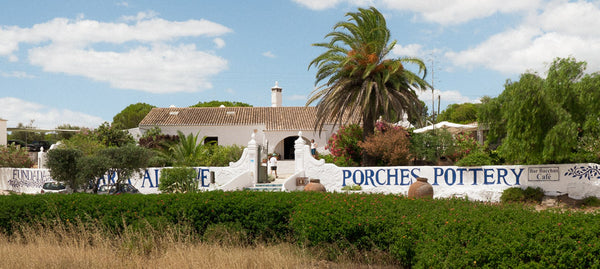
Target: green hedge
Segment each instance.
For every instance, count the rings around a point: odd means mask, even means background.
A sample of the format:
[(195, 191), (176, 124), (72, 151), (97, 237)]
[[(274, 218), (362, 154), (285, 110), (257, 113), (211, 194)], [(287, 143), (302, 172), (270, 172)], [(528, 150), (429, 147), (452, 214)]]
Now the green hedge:
[(35, 223), (42, 219), (67, 222), (79, 219), (90, 225), (103, 224), (115, 233), (122, 233), (125, 226), (143, 229), (148, 223), (158, 230), (167, 225), (189, 225), (201, 236), (207, 229), (216, 225), (240, 229), (251, 241), (290, 240), (294, 243), (309, 246), (338, 246), (330, 251), (346, 247), (350, 249), (383, 251), (392, 255), (403, 267), (429, 268), (500, 267), (505, 268), (524, 267), (579, 268), (600, 267), (600, 216), (596, 213), (546, 211), (538, 212), (519, 204), (493, 204), (467, 201), (459, 199), (415, 200), (395, 195), (331, 193), (279, 193), (245, 192), (210, 192), (178, 194), (108, 196), (84, 194), (62, 195), (13, 195), (0, 197), (0, 229), (5, 233), (11, 233), (17, 224)]

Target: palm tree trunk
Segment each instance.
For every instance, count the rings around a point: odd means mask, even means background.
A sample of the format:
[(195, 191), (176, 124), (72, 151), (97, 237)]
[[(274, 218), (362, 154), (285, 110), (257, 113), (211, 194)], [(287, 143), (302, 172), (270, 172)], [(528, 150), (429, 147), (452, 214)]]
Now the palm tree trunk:
[[(367, 110), (363, 115), (363, 142), (367, 140), (365, 139), (373, 134), (374, 134), (374, 118), (371, 111)], [(362, 166), (375, 166), (376, 164), (376, 159), (365, 151), (363, 149), (362, 154)]]

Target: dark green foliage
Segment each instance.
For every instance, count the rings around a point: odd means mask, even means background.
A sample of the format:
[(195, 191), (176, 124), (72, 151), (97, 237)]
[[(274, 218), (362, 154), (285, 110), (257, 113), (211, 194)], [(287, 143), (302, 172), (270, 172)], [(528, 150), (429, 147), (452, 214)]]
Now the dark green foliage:
[(194, 168), (186, 167), (176, 167), (174, 168), (166, 168), (161, 170), (161, 173), (159, 186), (159, 190), (164, 193), (183, 193), (194, 192), (198, 191), (198, 183), (197, 179), (198, 173)]
[(149, 161), (152, 156), (152, 151), (142, 147), (136, 146), (132, 144), (120, 147), (114, 147), (106, 148), (100, 151), (97, 156), (99, 156), (107, 161), (107, 170), (109, 174), (116, 173), (118, 178), (115, 183), (119, 183), (123, 182), (129, 178), (135, 173), (141, 173), (148, 165)]
[(246, 103), (234, 101), (222, 101), (212, 100), (214, 101), (204, 102), (199, 102), (195, 105), (189, 107), (219, 107), (222, 105), (226, 107), (252, 107), (252, 105)]
[(451, 133), (444, 129), (421, 133), (412, 133), (410, 141), (410, 149), (414, 159), (418, 161), (423, 161), (428, 164), (435, 164), (440, 157), (444, 156), (449, 157), (455, 154), (455, 144)]
[(587, 206), (599, 207), (600, 205), (600, 199), (594, 196), (590, 196), (583, 199), (582, 204), (582, 205)]
[(480, 125), (489, 127), (488, 144), (493, 146), (499, 144), (498, 151), (501, 157), (509, 163), (514, 164), (563, 163), (576, 162), (598, 162), (600, 158), (600, 144), (597, 139), (600, 134), (598, 105), (600, 80), (598, 73), (585, 75), (586, 62), (578, 62), (573, 58), (556, 58), (550, 66), (546, 78), (530, 73), (521, 75), (518, 81), (507, 81), (503, 92), (496, 98), (483, 98), (478, 117)]
[(538, 187), (527, 187), (526, 189), (522, 189), (518, 187), (513, 187), (507, 189), (503, 191), (501, 198), (500, 198), (502, 202), (541, 202), (544, 195), (544, 193), (542, 189)]
[(83, 156), (83, 152), (77, 149), (62, 149), (58, 148), (58, 149), (49, 150), (47, 153), (47, 160), (46, 165), (50, 170), (50, 174), (52, 178), (58, 181), (63, 182), (71, 187), (71, 188), (76, 189), (81, 186), (85, 183), (78, 176), (79, 170), (77, 166), (78, 160)]
[(97, 128), (93, 133), (98, 141), (99, 141), (107, 147), (119, 147), (124, 146), (130, 144), (135, 144), (135, 141), (131, 135), (126, 131), (118, 129), (114, 126), (110, 126), (107, 122), (105, 122)]
[(398, 266), (405, 268), (460, 268), (473, 267), (496, 268), (539, 268), (563, 266), (570, 268), (596, 268), (600, 266), (600, 224), (600, 215), (580, 212), (534, 211), (517, 203), (499, 204), (472, 202), (459, 199), (409, 199), (398, 195), (296, 192), (288, 193), (246, 192), (201, 192), (182, 194), (139, 195), (112, 196), (83, 194), (65, 195), (20, 195), (0, 196), (0, 232), (11, 234), (19, 225), (35, 223), (44, 219), (53, 221), (70, 222), (80, 220), (91, 227), (99, 223), (115, 236), (123, 233), (125, 229), (141, 229), (151, 227), (156, 231), (168, 225), (181, 225), (187, 227), (201, 238), (225, 244), (236, 241), (246, 244), (286, 240), (306, 246), (322, 246), (331, 259), (350, 251), (379, 251), (388, 253), (395, 258)]
[(455, 165), (460, 166), (474, 166), (493, 165), (497, 163), (494, 163), (494, 159), (487, 153), (483, 151), (476, 151), (467, 155), (463, 158), (456, 162)]
[(154, 106), (144, 103), (135, 103), (137, 104), (132, 104), (128, 106), (116, 115), (113, 118), (112, 126), (120, 130), (134, 128), (138, 127), (138, 126), (141, 121), (150, 111)]

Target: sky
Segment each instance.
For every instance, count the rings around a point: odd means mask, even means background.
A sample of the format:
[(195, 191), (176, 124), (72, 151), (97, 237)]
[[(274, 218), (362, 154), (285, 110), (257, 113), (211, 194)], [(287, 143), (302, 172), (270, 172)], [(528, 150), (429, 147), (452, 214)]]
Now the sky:
[(23, 1), (3, 2), (0, 20), (0, 118), (7, 120), (8, 127), (15, 127), (20, 123), (39, 128), (53, 128), (65, 124), (94, 128), (104, 122), (112, 122), (113, 117), (129, 105), (141, 102), (160, 107), (186, 107), (201, 102), (216, 100), (245, 102), (254, 106), (270, 106), (270, 89), (277, 83), (283, 89), (283, 106), (304, 106), (308, 97), (315, 88), (315, 68), (309, 68), (309, 63), (325, 50), (310, 45), (326, 41), (325, 36), (337, 22), (348, 20), (345, 13), (357, 11), (359, 7), (375, 6), (384, 15), (396, 46), (389, 57), (418, 57), (424, 60), (428, 68), (426, 80), (434, 86), (434, 91), (419, 92), (420, 98), (431, 108), (433, 94), (437, 110), (439, 95), (441, 110), (454, 103), (477, 102), (484, 96), (496, 97), (501, 93), (507, 80), (517, 80), (524, 72), (535, 72), (543, 76), (549, 64), (557, 57), (573, 57), (579, 61), (586, 61), (589, 73), (600, 71), (600, 5), (600, 1), (488, 0), (275, 0), (235, 1), (91, 0)]

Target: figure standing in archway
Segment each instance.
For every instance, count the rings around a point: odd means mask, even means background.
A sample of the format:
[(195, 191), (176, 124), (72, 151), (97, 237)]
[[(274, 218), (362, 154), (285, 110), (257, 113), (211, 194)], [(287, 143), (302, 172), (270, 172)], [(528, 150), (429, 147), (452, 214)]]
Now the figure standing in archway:
[(275, 178), (278, 178), (277, 171), (277, 159), (276, 154), (273, 154), (269, 160), (269, 164), (271, 168), (271, 175), (272, 175), (274, 171), (275, 174)]

